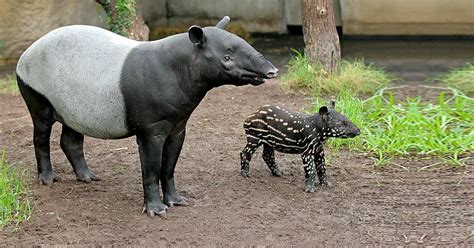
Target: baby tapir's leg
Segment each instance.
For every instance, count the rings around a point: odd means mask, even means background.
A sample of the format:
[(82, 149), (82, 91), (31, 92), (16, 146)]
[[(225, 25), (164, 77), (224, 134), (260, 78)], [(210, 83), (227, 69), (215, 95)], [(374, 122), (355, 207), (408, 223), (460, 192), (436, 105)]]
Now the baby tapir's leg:
[(324, 151), (322, 145), (315, 149), (314, 158), (316, 166), (317, 173), (320, 183), (320, 185), (325, 186), (329, 186), (327, 179), (325, 166), (325, 162)]
[(309, 192), (310, 193), (315, 192), (315, 175), (316, 173), (314, 161), (314, 156), (312, 150), (311, 148), (308, 152), (302, 154), (302, 158), (304, 166), (305, 178), (305, 192)]
[(274, 149), (269, 146), (270, 145), (265, 144), (264, 143), (263, 148), (264, 146), (262, 155), (263, 159), (271, 171), (273, 176), (281, 177), (281, 173), (276, 163), (275, 162)]
[(245, 147), (241, 153), (240, 152), (241, 160), (241, 175), (245, 177), (249, 177), (250, 176), (249, 169), (249, 164), (252, 156), (261, 144), (261, 142), (259, 138), (249, 135), (247, 135), (247, 143)]

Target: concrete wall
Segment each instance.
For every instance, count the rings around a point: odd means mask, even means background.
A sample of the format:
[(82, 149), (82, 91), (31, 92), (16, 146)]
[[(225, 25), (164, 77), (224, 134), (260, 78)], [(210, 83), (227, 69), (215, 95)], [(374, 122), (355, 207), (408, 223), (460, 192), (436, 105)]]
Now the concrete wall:
[(192, 0), (141, 0), (139, 5), (142, 10), (143, 17), (151, 27), (158, 26), (189, 26), (194, 24), (205, 25), (215, 25), (222, 17), (226, 15), (230, 16), (233, 23), (238, 23), (250, 32), (286, 32), (286, 25), (284, 17), (283, 0)]
[[(342, 25), (344, 34), (349, 35), (474, 35), (474, 0), (334, 0), (335, 17), (337, 25)], [(234, 23), (238, 23), (250, 32), (286, 32), (286, 24), (295, 25), (301, 25), (301, 19), (300, 0), (137, 0), (141, 12), (146, 22), (152, 26), (189, 26), (193, 24), (208, 25), (213, 25), (225, 15), (229, 15)], [(61, 26), (75, 24), (87, 24), (105, 27), (105, 13), (94, 0), (0, 0), (0, 58), (15, 59), (34, 41), (51, 30)]]
[[(335, 13), (336, 25), (343, 27), (343, 33), (347, 35), (474, 35), (474, 0), (341, 0), (333, 0)], [(224, 15), (228, 15), (232, 18), (233, 22), (237, 22), (250, 32), (286, 32), (286, 25), (301, 25), (301, 0), (152, 0), (140, 0), (143, 7), (143, 15), (151, 26), (169, 26), (198, 24), (203, 25), (213, 24)]]
[(474, 0), (368, 0), (341, 0), (342, 25), (344, 34), (359, 35), (474, 35)]
[[(285, 0), (284, 3), (284, 8), (286, 23), (288, 25), (302, 25), (301, 8), (301, 1), (299, 0)], [(336, 26), (340, 26), (342, 25), (341, 16), (341, 11), (340, 0), (333, 0), (333, 4), (334, 14)]]
[(62, 26), (74, 24), (85, 24), (99, 26), (105, 26), (104, 20), (105, 14), (101, 8), (93, 1), (83, 0), (0, 0), (0, 41), (3, 47), (0, 51), (0, 57), (7, 59), (15, 59), (19, 57), (24, 50), (36, 40), (51, 30)]

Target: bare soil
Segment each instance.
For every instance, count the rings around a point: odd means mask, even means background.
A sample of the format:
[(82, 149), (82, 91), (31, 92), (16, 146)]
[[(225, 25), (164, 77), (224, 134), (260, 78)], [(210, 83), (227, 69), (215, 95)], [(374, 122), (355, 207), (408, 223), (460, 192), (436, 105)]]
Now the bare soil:
[(36, 165), (32, 143), (32, 123), (25, 105), (20, 96), (0, 95), (0, 144), (7, 152), (7, 159), (19, 167), (27, 169), (33, 210), (31, 219), (21, 225), (21, 229), (13, 233), (7, 229), (0, 231), (0, 245), (144, 245), (207, 245), (354, 246), (377, 245), (474, 245), (474, 176), (471, 171), (472, 165), (455, 170), (441, 164), (432, 170), (416, 171), (421, 167), (437, 162), (432, 160), (396, 161), (410, 170), (401, 170), (396, 167), (374, 168), (371, 158), (349, 152), (335, 154), (327, 171), (332, 187), (311, 194), (303, 192), (304, 178), (301, 160), (297, 155), (276, 154), (283, 173), (283, 178), (272, 177), (261, 158), (261, 150), (254, 155), (251, 165), (252, 178), (242, 178), (239, 173), (239, 152), (246, 143), (242, 125), (245, 116), (263, 104), (276, 103), (295, 110), (310, 106), (310, 100), (282, 91), (275, 80), (258, 87), (221, 87), (210, 92), (197, 109), (189, 122), (186, 140), (177, 168), (176, 177), (178, 191), (188, 199), (190, 207), (172, 207), (165, 219), (148, 217), (141, 213), (143, 197), (139, 160), (135, 138), (116, 140), (102, 140), (87, 138), (85, 144), (86, 157), (91, 169), (104, 180), (87, 184), (76, 182), (72, 169), (59, 147), (60, 124), (55, 125), (52, 137), (52, 164), (62, 180), (51, 187), (37, 185)]

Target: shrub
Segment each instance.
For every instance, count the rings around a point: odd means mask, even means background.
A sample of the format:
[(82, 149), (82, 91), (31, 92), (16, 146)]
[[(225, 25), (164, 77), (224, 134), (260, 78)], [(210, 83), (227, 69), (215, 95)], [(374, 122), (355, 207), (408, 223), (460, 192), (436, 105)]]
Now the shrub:
[(288, 66), (288, 72), (282, 77), (283, 85), (287, 89), (299, 91), (305, 94), (309, 94), (319, 96), (329, 93), (350, 92), (353, 94), (366, 93), (372, 93), (384, 87), (389, 83), (395, 79), (383, 71), (365, 63), (363, 60), (354, 60), (352, 61), (342, 60), (336, 72), (332, 74), (327, 73), (319, 64), (311, 64), (306, 57), (294, 49), (295, 55), (290, 60)]

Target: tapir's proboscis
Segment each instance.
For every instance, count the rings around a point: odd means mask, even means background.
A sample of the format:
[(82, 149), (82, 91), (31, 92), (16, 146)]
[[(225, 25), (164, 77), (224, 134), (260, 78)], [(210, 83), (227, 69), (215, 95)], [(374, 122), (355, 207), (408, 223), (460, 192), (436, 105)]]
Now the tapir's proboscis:
[[(144, 193), (144, 204), (143, 211), (152, 217), (156, 215), (165, 216), (168, 206), (187, 205), (186, 199), (177, 193), (174, 180), (175, 167), (184, 141), (187, 122), (191, 114), (210, 89), (226, 84), (239, 85), (259, 85), (278, 75), (278, 70), (249, 44), (239, 37), (224, 30), (230, 19), (226, 16), (214, 27), (191, 26), (187, 33), (178, 34), (160, 40), (149, 42), (134, 41), (97, 27), (77, 25), (63, 27), (52, 31), (33, 43), (21, 56), (16, 71), (19, 88), (31, 115), (34, 127), (33, 140), (40, 183), (50, 185), (59, 179), (50, 162), (50, 137), (52, 125), (57, 121), (63, 124), (60, 146), (74, 170), (77, 180), (88, 182), (100, 179), (88, 168), (84, 157), (83, 148), (84, 135), (104, 139), (116, 139), (136, 136), (140, 156)], [(160, 183), (164, 197), (160, 196)]]

